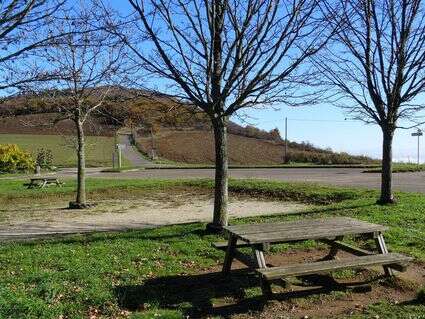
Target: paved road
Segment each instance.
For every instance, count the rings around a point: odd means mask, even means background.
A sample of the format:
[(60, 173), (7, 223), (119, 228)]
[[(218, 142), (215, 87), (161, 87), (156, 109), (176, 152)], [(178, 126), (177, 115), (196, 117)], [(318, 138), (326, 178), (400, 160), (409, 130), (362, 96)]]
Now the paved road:
[(138, 166), (149, 165), (153, 163), (144, 157), (142, 155), (135, 147), (132, 143), (131, 140), (131, 135), (123, 134), (119, 135), (120, 144), (126, 146), (122, 149), (123, 155), (124, 157), (131, 162), (133, 166)]
[[(230, 176), (233, 178), (250, 178), (271, 180), (313, 182), (341, 186), (348, 186), (374, 188), (380, 188), (380, 174), (372, 173), (362, 173), (363, 169), (339, 168), (296, 168), (291, 169), (276, 168), (272, 169), (230, 169)], [(89, 171), (89, 175), (94, 177), (111, 178), (151, 178), (166, 179), (189, 178), (214, 178), (214, 170), (210, 169), (153, 169), (121, 173), (102, 173), (97, 169)], [(420, 192), (425, 193), (425, 172), (417, 172), (413, 173), (395, 173), (393, 179), (394, 189), (403, 191)], [(73, 175), (72, 171), (62, 173), (66, 176)]]

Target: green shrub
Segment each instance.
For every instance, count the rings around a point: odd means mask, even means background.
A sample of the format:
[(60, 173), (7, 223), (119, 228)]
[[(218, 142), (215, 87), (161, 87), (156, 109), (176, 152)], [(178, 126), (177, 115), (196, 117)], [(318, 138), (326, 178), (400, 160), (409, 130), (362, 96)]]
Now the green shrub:
[(40, 168), (47, 169), (51, 169), (53, 166), (53, 155), (51, 150), (50, 149), (46, 149), (42, 148), (37, 150), (36, 165), (40, 166)]
[(0, 172), (11, 173), (21, 171), (26, 171), (33, 170), (35, 166), (34, 161), (30, 153), (22, 150), (15, 144), (8, 144), (4, 145), (0, 145)]

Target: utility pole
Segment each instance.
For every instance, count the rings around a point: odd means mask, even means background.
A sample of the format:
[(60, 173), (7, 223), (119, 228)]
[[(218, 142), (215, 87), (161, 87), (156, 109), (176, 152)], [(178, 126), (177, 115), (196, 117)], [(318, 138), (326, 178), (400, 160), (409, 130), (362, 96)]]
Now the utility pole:
[(287, 163), (288, 161), (288, 142), (287, 131), (288, 127), (287, 122), (287, 117), (285, 117), (285, 136), (284, 153), (284, 163)]
[(418, 127), (417, 132), (410, 134), (413, 136), (417, 136), (417, 164), (419, 167), (420, 163), (420, 136), (424, 135), (423, 134), (423, 132)]

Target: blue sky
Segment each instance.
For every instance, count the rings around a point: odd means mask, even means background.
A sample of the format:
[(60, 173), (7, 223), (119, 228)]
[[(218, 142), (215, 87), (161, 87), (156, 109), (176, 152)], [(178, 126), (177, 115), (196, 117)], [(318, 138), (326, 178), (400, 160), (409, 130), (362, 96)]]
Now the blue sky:
[[(303, 141), (308, 141), (318, 146), (325, 147), (330, 147), (334, 150), (347, 152), (362, 155), (367, 155), (378, 158), (381, 156), (381, 150), (382, 136), (380, 128), (376, 125), (367, 125), (362, 122), (349, 120), (345, 120), (346, 116), (342, 110), (332, 105), (321, 104), (321, 105), (297, 107), (295, 108), (282, 105), (278, 106), (278, 110), (265, 109), (263, 110), (254, 110), (247, 113), (251, 118), (248, 123), (255, 124), (261, 128), (269, 130), (278, 127), (283, 137), (284, 131), (284, 118), (288, 116), (288, 139), (300, 142)], [(393, 146), (394, 154), (394, 159), (400, 161), (410, 161), (415, 162), (417, 157), (417, 138), (409, 136), (414, 130), (405, 130), (399, 129), (396, 133)], [(422, 149), (424, 157), (420, 160), (425, 162), (425, 139)]]
[[(291, 107), (283, 105), (276, 105), (277, 110), (271, 108), (259, 110), (251, 110), (244, 112), (251, 118), (246, 122), (242, 122), (237, 118), (233, 118), (234, 121), (244, 124), (253, 124), (260, 128), (268, 130), (278, 127), (283, 137), (284, 131), (284, 118), (288, 116), (288, 139), (292, 141), (308, 141), (317, 146), (324, 147), (330, 147), (336, 151), (343, 151), (354, 154), (371, 156), (375, 158), (381, 158), (381, 153), (382, 135), (379, 127), (375, 125), (367, 125), (361, 122), (351, 121), (345, 120), (346, 116), (342, 110), (334, 106), (326, 104), (298, 107)], [(417, 138), (410, 135), (414, 130), (403, 130), (399, 129), (395, 135), (393, 149), (394, 160), (399, 161), (407, 161), (416, 162), (417, 156)], [(130, 8), (127, 0), (110, 0), (109, 3), (121, 12), (129, 12)], [(423, 140), (421, 151), (423, 154), (421, 162), (425, 162), (425, 140)]]

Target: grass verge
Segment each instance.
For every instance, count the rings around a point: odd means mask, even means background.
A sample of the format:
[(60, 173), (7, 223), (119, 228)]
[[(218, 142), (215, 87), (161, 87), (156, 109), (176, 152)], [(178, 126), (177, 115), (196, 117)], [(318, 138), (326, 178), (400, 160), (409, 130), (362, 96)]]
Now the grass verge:
[[(344, 164), (324, 165), (305, 163), (293, 163), (289, 164), (253, 165), (229, 165), (229, 169), (269, 169), (278, 168), (293, 169), (316, 168), (314, 169), (327, 168), (363, 168), (361, 169), (370, 168), (375, 168), (379, 167), (378, 165), (360, 164)], [(216, 167), (214, 165), (204, 164), (186, 164), (182, 163), (172, 164), (166, 163), (159, 165), (154, 164), (145, 168), (148, 169), (188, 169), (186, 168), (195, 169), (213, 169)]]
[[(424, 171), (425, 171), (425, 164), (419, 164), (421, 165), (413, 164), (394, 164), (393, 167), (393, 173), (415, 172)], [(365, 173), (380, 173), (382, 172), (380, 166), (376, 168), (368, 169), (362, 172)]]
[[(33, 154), (34, 158), (37, 155), (37, 150), (43, 148), (51, 150), (53, 155), (53, 165), (60, 167), (75, 167), (77, 162), (76, 157), (76, 153), (73, 145), (72, 137), (65, 138), (61, 136), (53, 135), (39, 135), (17, 134), (0, 134), (0, 144), (16, 144), (25, 150)], [(114, 148), (114, 137), (90, 136), (86, 136), (86, 143), (87, 146), (86, 157), (87, 166), (93, 167), (110, 165), (112, 156), (112, 152)]]
[[(285, 200), (291, 200), (305, 203), (318, 204), (326, 204), (347, 199), (351, 199), (372, 194), (376, 195), (376, 191), (370, 191), (359, 189), (341, 188), (303, 183), (290, 183), (274, 182), (259, 180), (230, 180), (229, 185), (229, 190), (234, 193), (247, 194), (253, 196), (259, 196)], [(212, 180), (207, 179), (185, 180), (186, 179), (176, 180), (138, 179), (133, 180), (125, 179), (121, 180), (117, 179), (103, 179), (87, 178), (87, 185), (88, 195), (100, 199), (104, 198), (133, 196), (138, 193), (146, 191), (163, 191), (169, 188), (181, 187), (202, 188), (207, 188), (213, 190), (214, 184)], [(25, 181), (19, 180), (12, 180), (3, 180), (0, 184), (0, 204), (15, 203), (30, 201), (41, 201), (67, 198), (73, 194), (75, 190), (76, 184), (75, 180), (65, 180), (65, 184), (62, 188), (54, 187), (39, 189), (27, 189), (23, 185)]]
[[(210, 312), (218, 294), (234, 296), (248, 301), (243, 304), (246, 312), (256, 311), (260, 293), (257, 280), (246, 277), (232, 279), (216, 285), (220, 278), (210, 273), (211, 267), (216, 267), (223, 260), (223, 253), (212, 248), (210, 243), (220, 238), (204, 233), (204, 224), (191, 224), (117, 233), (99, 233), (71, 236), (64, 239), (41, 240), (36, 242), (2, 244), (0, 251), (0, 318), (181, 318), (188, 314), (195, 318), (204, 310), (211, 318), (215, 314)], [(279, 221), (297, 218), (328, 216), (347, 216), (387, 225), (391, 228), (385, 237), (391, 250), (410, 254), (423, 262), (425, 258), (425, 197), (420, 194), (398, 193), (399, 205), (379, 206), (375, 204), (377, 192), (358, 189), (349, 189), (307, 184), (244, 180), (231, 180), (230, 185), (231, 192), (258, 195), (317, 204), (299, 216), (258, 217), (233, 221), (238, 223)], [(175, 187), (198, 187), (211, 189), (213, 184), (211, 180), (185, 180), (169, 181), (147, 180), (101, 180), (89, 179), (88, 186), (91, 195), (102, 194), (106, 196), (116, 193), (120, 196), (133, 192), (155, 191)], [(382, 303), (371, 305), (356, 317), (404, 318), (408, 315), (425, 316), (422, 291), (412, 303), (398, 304)], [(55, 188), (22, 192), (21, 181), (8, 181), (0, 184), (0, 202), (6, 200), (32, 200), (36, 197), (45, 197), (51, 199), (72, 194), (74, 185), (70, 181), (63, 189)], [(310, 242), (295, 246), (301, 248), (316, 247)], [(192, 282), (204, 288), (192, 293)], [(275, 253), (289, 249), (283, 245), (271, 251)], [(371, 243), (361, 242), (366, 247)]]

